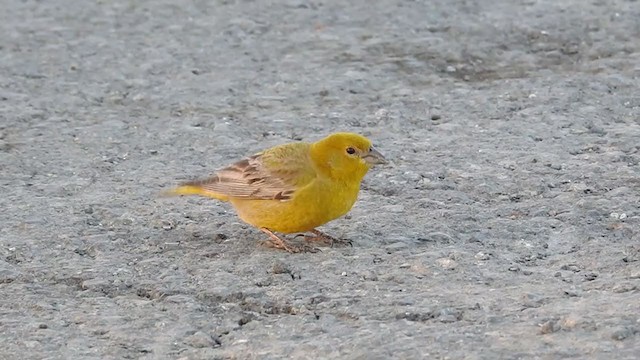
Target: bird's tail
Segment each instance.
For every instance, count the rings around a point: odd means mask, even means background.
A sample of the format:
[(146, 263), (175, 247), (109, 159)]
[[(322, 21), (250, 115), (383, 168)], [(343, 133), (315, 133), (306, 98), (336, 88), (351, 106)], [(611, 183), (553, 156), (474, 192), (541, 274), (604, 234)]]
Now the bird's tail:
[(211, 191), (204, 188), (200, 186), (192, 185), (182, 185), (175, 188), (162, 192), (160, 196), (168, 197), (168, 196), (191, 195), (197, 195), (214, 198), (221, 201), (227, 201), (229, 200), (228, 196)]

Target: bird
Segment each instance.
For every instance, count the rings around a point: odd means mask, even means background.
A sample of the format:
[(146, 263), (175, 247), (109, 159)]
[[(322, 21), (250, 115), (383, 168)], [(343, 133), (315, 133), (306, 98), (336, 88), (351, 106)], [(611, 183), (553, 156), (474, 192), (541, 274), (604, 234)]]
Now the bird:
[(315, 229), (348, 213), (357, 199), (363, 178), (373, 166), (387, 163), (385, 157), (374, 147), (369, 139), (359, 134), (347, 132), (336, 132), (314, 142), (297, 142), (278, 145), (240, 160), (216, 171), (209, 177), (181, 183), (163, 195), (199, 195), (231, 203), (240, 219), (267, 234), (273, 247), (293, 253), (319, 251), (314, 246), (296, 245), (276, 234), (310, 233), (314, 236), (305, 236), (305, 240), (321, 240), (332, 244), (346, 242)]

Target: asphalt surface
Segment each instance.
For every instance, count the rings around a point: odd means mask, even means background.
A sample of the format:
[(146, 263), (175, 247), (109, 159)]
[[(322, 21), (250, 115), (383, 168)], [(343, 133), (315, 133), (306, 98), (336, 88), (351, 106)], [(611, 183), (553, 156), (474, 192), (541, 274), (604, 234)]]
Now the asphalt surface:
[[(640, 350), (640, 4), (636, 0), (408, 1), (109, 1), (3, 1), (0, 26), (0, 359), (560, 359), (636, 359)], [(325, 225), (322, 231), (353, 240), (353, 247), (326, 248), (316, 254), (291, 254), (264, 246), (265, 235), (241, 222), (228, 205), (200, 197), (160, 198), (157, 194), (181, 181), (208, 175), (219, 167), (273, 145), (300, 140), (313, 141), (335, 131), (354, 131), (370, 137), (392, 163), (372, 170), (363, 183), (360, 199), (348, 216)]]

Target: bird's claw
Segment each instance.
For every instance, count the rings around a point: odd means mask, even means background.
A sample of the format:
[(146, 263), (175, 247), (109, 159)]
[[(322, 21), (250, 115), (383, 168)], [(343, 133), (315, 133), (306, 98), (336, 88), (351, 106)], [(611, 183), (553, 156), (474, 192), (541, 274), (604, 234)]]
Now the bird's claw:
[(319, 249), (309, 245), (303, 244), (299, 245), (295, 245), (286, 240), (279, 237), (269, 230), (264, 228), (260, 229), (267, 234), (268, 234), (270, 238), (269, 242), (270, 246), (275, 248), (284, 250), (290, 253), (301, 253), (305, 252), (314, 253), (320, 251)]
[(353, 243), (351, 239), (334, 238), (333, 240), (332, 238), (331, 247), (332, 247), (335, 245), (342, 246), (346, 246), (353, 247)]
[(321, 250), (315, 247), (308, 245), (304, 244), (298, 245), (291, 244), (291, 243), (281, 239), (281, 241), (275, 241), (272, 239), (269, 241), (271, 246), (275, 248), (284, 250), (290, 253), (315, 253), (321, 251)]
[(313, 235), (302, 235), (306, 241), (319, 241), (329, 245), (330, 247), (339, 246), (353, 246), (352, 239), (343, 239), (334, 237), (324, 233), (317, 230), (312, 230)]

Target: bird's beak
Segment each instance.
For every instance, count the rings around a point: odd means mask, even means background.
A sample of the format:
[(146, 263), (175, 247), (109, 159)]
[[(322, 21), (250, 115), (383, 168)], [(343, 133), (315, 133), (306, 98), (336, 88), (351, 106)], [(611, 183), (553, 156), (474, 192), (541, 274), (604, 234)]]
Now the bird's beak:
[(385, 164), (388, 162), (387, 161), (383, 155), (373, 147), (371, 147), (369, 151), (364, 155), (363, 154), (362, 159), (366, 162), (371, 165), (381, 164)]

